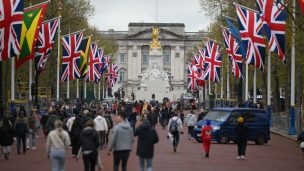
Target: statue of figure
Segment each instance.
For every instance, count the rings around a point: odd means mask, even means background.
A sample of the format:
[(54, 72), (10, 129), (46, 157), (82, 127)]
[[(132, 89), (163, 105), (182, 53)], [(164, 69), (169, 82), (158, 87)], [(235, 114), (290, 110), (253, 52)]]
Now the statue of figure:
[(153, 27), (152, 30), (152, 42), (150, 44), (150, 50), (157, 49), (159, 50), (160, 48), (161, 50), (161, 46), (159, 40), (158, 42), (158, 38), (160, 30), (160, 29), (156, 27)]

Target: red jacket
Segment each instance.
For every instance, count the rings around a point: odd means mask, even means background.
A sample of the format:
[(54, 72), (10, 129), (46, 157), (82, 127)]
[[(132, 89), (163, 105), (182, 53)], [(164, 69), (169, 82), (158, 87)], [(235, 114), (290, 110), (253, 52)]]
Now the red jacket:
[(210, 125), (206, 125), (202, 127), (201, 131), (202, 135), (202, 139), (205, 140), (211, 140), (212, 138), (212, 127)]

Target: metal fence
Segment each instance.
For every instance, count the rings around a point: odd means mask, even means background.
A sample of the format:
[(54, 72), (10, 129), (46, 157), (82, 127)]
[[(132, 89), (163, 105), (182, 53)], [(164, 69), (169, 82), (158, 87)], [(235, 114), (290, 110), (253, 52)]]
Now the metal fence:
[[(289, 113), (283, 112), (274, 112), (276, 113), (272, 113), (272, 128), (276, 130), (277, 131), (288, 134), (289, 133), (290, 125), (290, 117)], [(295, 117), (295, 128), (298, 134), (302, 131), (304, 125), (303, 124), (303, 112), (300, 108), (296, 108)]]

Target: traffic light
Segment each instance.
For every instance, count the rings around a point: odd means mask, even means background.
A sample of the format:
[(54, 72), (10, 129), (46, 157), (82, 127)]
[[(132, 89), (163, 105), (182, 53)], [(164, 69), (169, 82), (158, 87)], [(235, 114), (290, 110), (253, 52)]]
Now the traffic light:
[(35, 83), (32, 83), (31, 86), (31, 95), (34, 96), (35, 96), (36, 92), (36, 90)]

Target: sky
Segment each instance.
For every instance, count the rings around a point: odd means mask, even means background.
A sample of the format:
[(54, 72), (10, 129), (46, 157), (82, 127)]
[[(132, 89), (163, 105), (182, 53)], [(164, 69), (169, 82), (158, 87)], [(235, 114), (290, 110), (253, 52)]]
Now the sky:
[[(185, 31), (190, 32), (196, 32), (200, 30), (206, 29), (210, 22), (210, 19), (201, 12), (200, 11), (199, 0), (90, 0), (92, 5), (95, 7), (95, 15), (89, 19), (90, 24), (95, 26), (101, 30), (106, 30), (113, 29), (117, 31), (128, 31), (128, 24), (131, 22), (143, 22), (147, 23), (152, 22), (156, 22), (156, 17), (158, 23), (185, 23)], [(156, 15), (156, 1), (157, 3), (157, 18)]]

